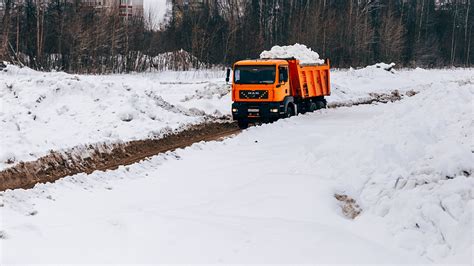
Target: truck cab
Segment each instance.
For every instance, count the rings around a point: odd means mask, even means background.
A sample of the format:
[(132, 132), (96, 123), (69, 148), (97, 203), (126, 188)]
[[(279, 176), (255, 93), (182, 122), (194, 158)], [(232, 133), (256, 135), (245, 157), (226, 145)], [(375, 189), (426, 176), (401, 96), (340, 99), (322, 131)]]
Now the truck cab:
[[(262, 122), (271, 122), (283, 118), (289, 117), (297, 114), (298, 110), (302, 111), (312, 108), (306, 105), (311, 105), (312, 100), (309, 94), (305, 93), (308, 89), (308, 84), (316, 83), (314, 77), (310, 77), (308, 74), (315, 76), (315, 69), (311, 69), (311, 73), (305, 73), (306, 66), (301, 66), (298, 60), (292, 58), (290, 59), (268, 59), (246, 60), (236, 62), (233, 67), (232, 98), (232, 111), (233, 119), (238, 121), (240, 128), (246, 128), (249, 123)], [(314, 105), (312, 109), (317, 109)], [(311, 78), (308, 82), (307, 77)], [(301, 87), (303, 91), (298, 90)]]

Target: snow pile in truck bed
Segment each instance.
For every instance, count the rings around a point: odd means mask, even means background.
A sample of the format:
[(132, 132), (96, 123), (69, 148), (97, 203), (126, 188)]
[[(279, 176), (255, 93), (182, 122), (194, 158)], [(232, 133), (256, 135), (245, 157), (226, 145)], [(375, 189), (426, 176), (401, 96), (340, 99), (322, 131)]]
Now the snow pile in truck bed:
[(263, 59), (286, 58), (295, 58), (299, 60), (301, 64), (324, 64), (324, 60), (320, 59), (320, 57), (318, 53), (309, 48), (305, 45), (299, 44), (287, 46), (276, 46), (272, 47), (270, 51), (265, 51), (261, 53), (260, 58)]

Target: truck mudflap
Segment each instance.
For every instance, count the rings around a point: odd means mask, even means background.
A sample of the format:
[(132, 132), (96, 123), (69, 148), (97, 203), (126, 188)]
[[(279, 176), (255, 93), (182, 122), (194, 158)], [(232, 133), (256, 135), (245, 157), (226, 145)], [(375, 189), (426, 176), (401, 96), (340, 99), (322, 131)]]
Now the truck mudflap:
[(250, 102), (236, 102), (232, 104), (232, 111), (233, 119), (241, 121), (243, 120), (251, 122), (260, 121), (265, 122), (269, 122), (277, 120), (280, 118), (285, 116), (285, 112), (286, 110), (284, 102), (267, 102), (269, 103), (258, 102), (254, 103)]

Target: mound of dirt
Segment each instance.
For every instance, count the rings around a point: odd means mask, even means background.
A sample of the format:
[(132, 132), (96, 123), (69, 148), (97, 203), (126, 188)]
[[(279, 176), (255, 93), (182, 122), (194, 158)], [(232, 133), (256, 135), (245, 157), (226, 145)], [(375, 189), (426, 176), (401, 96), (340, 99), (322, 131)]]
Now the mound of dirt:
[(196, 142), (216, 140), (240, 132), (239, 128), (235, 123), (227, 122), (223, 123), (217, 122), (212, 122), (191, 127), (178, 133), (171, 134), (159, 139), (148, 139), (108, 145), (107, 150), (100, 145), (89, 145), (82, 153), (88, 156), (79, 156), (72, 151), (60, 152), (53, 151), (48, 155), (31, 162), (21, 162), (14, 166), (0, 172), (0, 191), (22, 188), (25, 189), (30, 188), (39, 183), (53, 182), (64, 177), (80, 173), (91, 173), (98, 170), (102, 171), (115, 169), (122, 165), (129, 165), (158, 154), (189, 146)]

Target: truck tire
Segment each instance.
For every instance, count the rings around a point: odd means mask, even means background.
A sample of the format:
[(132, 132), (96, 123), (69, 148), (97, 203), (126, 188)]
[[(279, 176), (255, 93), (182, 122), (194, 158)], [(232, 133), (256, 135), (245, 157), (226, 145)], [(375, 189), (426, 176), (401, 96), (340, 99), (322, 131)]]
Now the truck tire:
[(249, 124), (250, 123), (246, 120), (238, 120), (238, 125), (240, 129), (247, 129)]
[(303, 103), (299, 103), (297, 106), (298, 113), (303, 114), (308, 113), (306, 112), (310, 112), (309, 107), (310, 103), (306, 102), (301, 102)]
[(309, 107), (305, 104), (306, 105), (305, 107), (302, 103), (301, 106), (300, 104), (298, 110), (300, 114), (304, 114), (308, 111), (310, 111), (306, 109)]
[(292, 104), (289, 104), (287, 107), (285, 115), (286, 118), (288, 118), (295, 115), (295, 113), (294, 108)]
[(312, 102), (309, 104), (309, 112), (315, 112), (313, 111), (317, 110), (317, 106), (316, 103)]
[(315, 102), (317, 103), (316, 104), (317, 110), (321, 109), (325, 109), (326, 107), (326, 101), (324, 100), (319, 100)]

